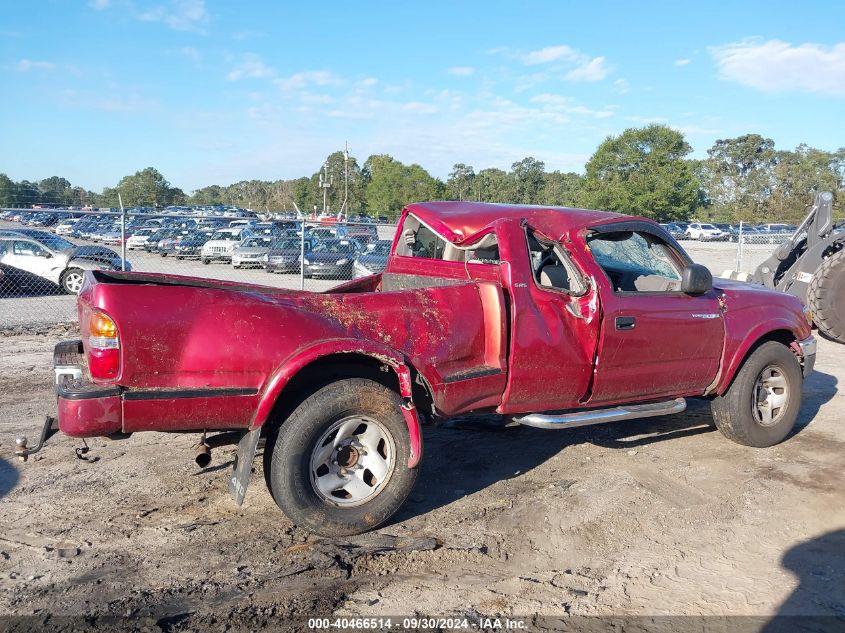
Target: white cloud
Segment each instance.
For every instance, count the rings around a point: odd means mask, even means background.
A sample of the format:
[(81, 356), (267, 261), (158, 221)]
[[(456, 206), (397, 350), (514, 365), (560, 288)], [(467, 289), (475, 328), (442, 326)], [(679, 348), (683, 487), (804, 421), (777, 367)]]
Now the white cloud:
[(572, 81), (583, 81), (592, 82), (599, 81), (605, 78), (611, 69), (606, 65), (606, 61), (604, 57), (596, 57), (587, 62), (582, 64), (566, 73), (564, 79)]
[(358, 82), (358, 86), (364, 88), (369, 88), (374, 86), (378, 84), (378, 80), (373, 77), (368, 77)]
[(160, 106), (160, 102), (156, 99), (147, 98), (131, 92), (121, 96), (102, 96), (83, 93), (73, 90), (66, 90), (61, 93), (61, 99), (64, 105), (71, 107), (89, 110), (96, 110), (117, 113), (129, 113), (146, 112), (157, 110)]
[(813, 43), (807, 43), (795, 46), (789, 43), (778, 40), (761, 41), (752, 39), (720, 46), (710, 47), (708, 51), (715, 61), (721, 78), (767, 92), (810, 92), (845, 97), (845, 43), (841, 42), (829, 47)]
[(163, 23), (173, 30), (184, 31), (198, 31), (210, 20), (205, 4), (205, 0), (171, 0), (165, 5), (155, 6), (141, 13), (136, 14), (136, 18), (142, 21)]
[(542, 64), (560, 60), (573, 61), (579, 60), (584, 56), (580, 52), (565, 45), (551, 46), (536, 50), (523, 55), (522, 59), (525, 64), (531, 65)]
[(110, 0), (89, 0), (88, 6), (96, 10), (103, 10), (109, 7), (110, 3)]
[(341, 85), (344, 82), (339, 78), (329, 71), (319, 70), (321, 71), (307, 71), (296, 73), (287, 77), (276, 79), (275, 83), (284, 90), (294, 90), (303, 88), (310, 85), (323, 86)]
[(691, 61), (690, 59), (686, 58), (683, 58), (675, 60), (674, 65), (680, 67), (688, 65)]
[(274, 69), (264, 64), (258, 55), (249, 53), (242, 56), (242, 61), (226, 75), (226, 79), (230, 81), (235, 81), (245, 79), (264, 79), (273, 77), (277, 74)]
[(179, 52), (188, 59), (196, 66), (200, 65), (202, 61), (202, 55), (195, 47), (186, 46), (179, 49)]
[(470, 66), (455, 66), (448, 69), (449, 74), (457, 76), (470, 76), (475, 72), (475, 68)]
[(630, 90), (630, 85), (628, 81), (623, 78), (619, 78), (613, 82), (614, 87), (619, 94), (627, 94)]
[(603, 80), (609, 73), (611, 69), (604, 57), (592, 57), (567, 45), (558, 45), (539, 49), (520, 56), (521, 61), (527, 65), (553, 64), (560, 70), (566, 70), (561, 79), (568, 81), (584, 81), (591, 82)]
[(434, 105), (420, 102), (408, 102), (402, 105), (402, 109), (409, 112), (424, 114), (432, 114), (437, 112), (438, 108)]
[(48, 71), (55, 70), (58, 65), (53, 62), (22, 59), (15, 65), (15, 69), (19, 72), (42, 71)]
[(531, 98), (529, 102), (539, 104), (545, 110), (577, 115), (582, 115), (601, 119), (610, 117), (614, 115), (612, 109), (607, 107), (601, 110), (595, 110), (576, 103), (574, 98), (566, 96), (548, 93), (541, 93)]

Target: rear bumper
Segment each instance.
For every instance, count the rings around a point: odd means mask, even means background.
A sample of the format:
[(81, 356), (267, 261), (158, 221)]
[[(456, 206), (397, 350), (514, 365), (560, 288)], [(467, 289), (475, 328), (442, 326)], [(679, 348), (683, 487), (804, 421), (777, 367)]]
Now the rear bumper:
[(66, 435), (74, 437), (90, 437), (110, 435), (122, 431), (121, 391), (119, 387), (103, 387), (95, 384), (87, 378), (87, 371), (81, 341), (67, 341), (57, 344), (54, 350), (54, 369), (56, 376), (56, 386), (59, 429)]
[(817, 343), (815, 338), (810, 336), (805, 339), (797, 342), (800, 353), (803, 359), (802, 368), (805, 379), (813, 370), (815, 364)]

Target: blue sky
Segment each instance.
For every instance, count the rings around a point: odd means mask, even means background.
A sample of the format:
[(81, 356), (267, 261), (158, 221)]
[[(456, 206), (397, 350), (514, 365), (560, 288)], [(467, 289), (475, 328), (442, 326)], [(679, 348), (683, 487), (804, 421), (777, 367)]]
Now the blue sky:
[(580, 2), (301, 2), (186, 0), (35, 0), (6, 4), (0, 24), (0, 140), (0, 171), (17, 180), (60, 175), (96, 191), (145, 166), (153, 166), (184, 190), (252, 178), (273, 179), (311, 175), (328, 153), (348, 143), (361, 164), (371, 153), (388, 153), (444, 179), (455, 162), (502, 169), (528, 154), (545, 161), (548, 169), (579, 170), (605, 136), (656, 121), (683, 130), (698, 157), (717, 139), (753, 132), (772, 137), (780, 149), (803, 143), (831, 151), (845, 145), (845, 2)]

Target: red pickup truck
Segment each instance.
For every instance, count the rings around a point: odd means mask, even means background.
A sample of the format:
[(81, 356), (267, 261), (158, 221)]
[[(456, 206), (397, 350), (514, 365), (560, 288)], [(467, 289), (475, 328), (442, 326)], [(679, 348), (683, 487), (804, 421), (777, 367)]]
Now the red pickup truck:
[(404, 503), (414, 483), (422, 453), (420, 424), (468, 414), (499, 414), (516, 423), (552, 429), (681, 412), (688, 396), (710, 399), (715, 425), (730, 439), (749, 446), (767, 447), (787, 437), (799, 411), (803, 378), (812, 370), (816, 354), (810, 316), (796, 298), (737, 281), (713, 280), (662, 227), (647, 219), (597, 211), (459, 202), (410, 204), (402, 213), (386, 271), (316, 293), (166, 275), (88, 271), (77, 303), (82, 340), (60, 343), (55, 350), (59, 421), (48, 418), (36, 448), (20, 438), (17, 453), (25, 458), (57, 429), (72, 437), (115, 436), (147, 430), (202, 433), (199, 458), (207, 462), (208, 447), (229, 438), (240, 443), (229, 487), (239, 504), (243, 501), (259, 439), (265, 438), (264, 473), (273, 498), (294, 522), (321, 534), (353, 534), (380, 526)]

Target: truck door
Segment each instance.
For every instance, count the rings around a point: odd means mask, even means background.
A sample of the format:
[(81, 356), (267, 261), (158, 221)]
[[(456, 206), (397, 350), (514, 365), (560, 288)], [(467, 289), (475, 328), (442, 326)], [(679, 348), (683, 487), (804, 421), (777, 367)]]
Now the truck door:
[(689, 259), (670, 244), (656, 231), (652, 232), (646, 222), (633, 230), (616, 230), (611, 226), (587, 236), (588, 248), (603, 274), (597, 275), (601, 293), (602, 324), (590, 405), (702, 393), (717, 374), (723, 349), (724, 323), (716, 291), (711, 291), (704, 295), (694, 296), (680, 292), (682, 269)]
[(589, 284), (561, 245), (526, 226), (512, 227), (515, 238), (501, 245), (503, 260), (508, 260), (511, 331), (509, 346), (509, 371), (507, 387), (499, 410), (503, 413), (546, 411), (576, 407), (588, 391), (599, 328), (596, 289)]

